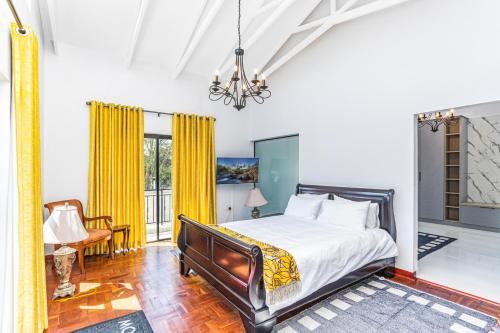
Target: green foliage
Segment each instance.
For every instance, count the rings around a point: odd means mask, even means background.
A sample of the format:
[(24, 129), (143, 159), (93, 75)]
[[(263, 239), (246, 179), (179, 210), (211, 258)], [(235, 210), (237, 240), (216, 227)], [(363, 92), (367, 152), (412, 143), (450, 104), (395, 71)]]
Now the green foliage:
[[(145, 190), (152, 190), (156, 189), (156, 138), (144, 138), (144, 168)], [(159, 175), (160, 189), (171, 189), (171, 159), (172, 147), (170, 139), (159, 139), (159, 162), (160, 166), (159, 171)]]

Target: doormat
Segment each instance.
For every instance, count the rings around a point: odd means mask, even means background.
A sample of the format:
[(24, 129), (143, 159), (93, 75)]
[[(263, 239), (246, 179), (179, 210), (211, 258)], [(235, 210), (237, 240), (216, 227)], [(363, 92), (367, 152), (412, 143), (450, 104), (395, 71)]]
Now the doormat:
[(133, 332), (150, 333), (154, 333), (143, 311), (142, 310), (127, 315), (112, 319), (93, 325), (80, 329), (71, 332), (73, 333), (112, 333)]

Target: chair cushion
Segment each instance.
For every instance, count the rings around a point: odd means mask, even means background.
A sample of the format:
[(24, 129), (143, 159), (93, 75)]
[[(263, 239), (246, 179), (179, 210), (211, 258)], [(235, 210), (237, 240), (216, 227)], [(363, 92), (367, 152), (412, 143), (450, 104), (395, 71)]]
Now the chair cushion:
[(91, 229), (89, 228), (85, 230), (88, 232), (89, 236), (88, 238), (78, 243), (74, 243), (76, 246), (76, 244), (81, 245), (85, 245), (104, 240), (108, 240), (111, 236), (111, 231), (106, 229)]

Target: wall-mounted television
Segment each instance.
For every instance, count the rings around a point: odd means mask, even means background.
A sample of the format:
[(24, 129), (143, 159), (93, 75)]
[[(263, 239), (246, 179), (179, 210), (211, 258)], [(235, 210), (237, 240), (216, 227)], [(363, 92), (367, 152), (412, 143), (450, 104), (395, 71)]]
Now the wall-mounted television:
[(258, 183), (258, 172), (259, 158), (233, 158), (219, 157), (217, 160), (217, 165), (216, 180), (217, 184), (233, 184), (254, 183)]

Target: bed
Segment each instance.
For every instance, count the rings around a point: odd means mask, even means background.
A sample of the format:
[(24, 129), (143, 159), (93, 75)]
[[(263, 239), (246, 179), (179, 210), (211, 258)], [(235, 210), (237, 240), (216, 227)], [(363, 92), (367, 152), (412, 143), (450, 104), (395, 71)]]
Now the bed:
[[(346, 232), (342, 233), (337, 230), (323, 229), (314, 225), (314, 221), (302, 221), (286, 216), (273, 216), (250, 221), (241, 221), (225, 224), (229, 228), (252, 237), (264, 237), (264, 230), (268, 230), (265, 241), (279, 243), (273, 245), (294, 249), (293, 254), (303, 277), (301, 292), (286, 300), (273, 304), (266, 303), (266, 295), (263, 282), (263, 256), (260, 248), (255, 245), (250, 245), (181, 215), (178, 217), (181, 223), (181, 229), (177, 240), (180, 251), (179, 261), (180, 273), (186, 277), (192, 269), (214, 286), (239, 312), (245, 328), (246, 332), (271, 332), (278, 318), (361, 280), (375, 273), (392, 274), (397, 253), (395, 249), (396, 231), (393, 208), (394, 190), (366, 189), (297, 184), (296, 194), (324, 194), (335, 195), (355, 201), (370, 201), (379, 205), (380, 230), (368, 230), (361, 236)], [(325, 254), (316, 260), (311, 260), (311, 254)], [(304, 227), (308, 222), (312, 225)]]

